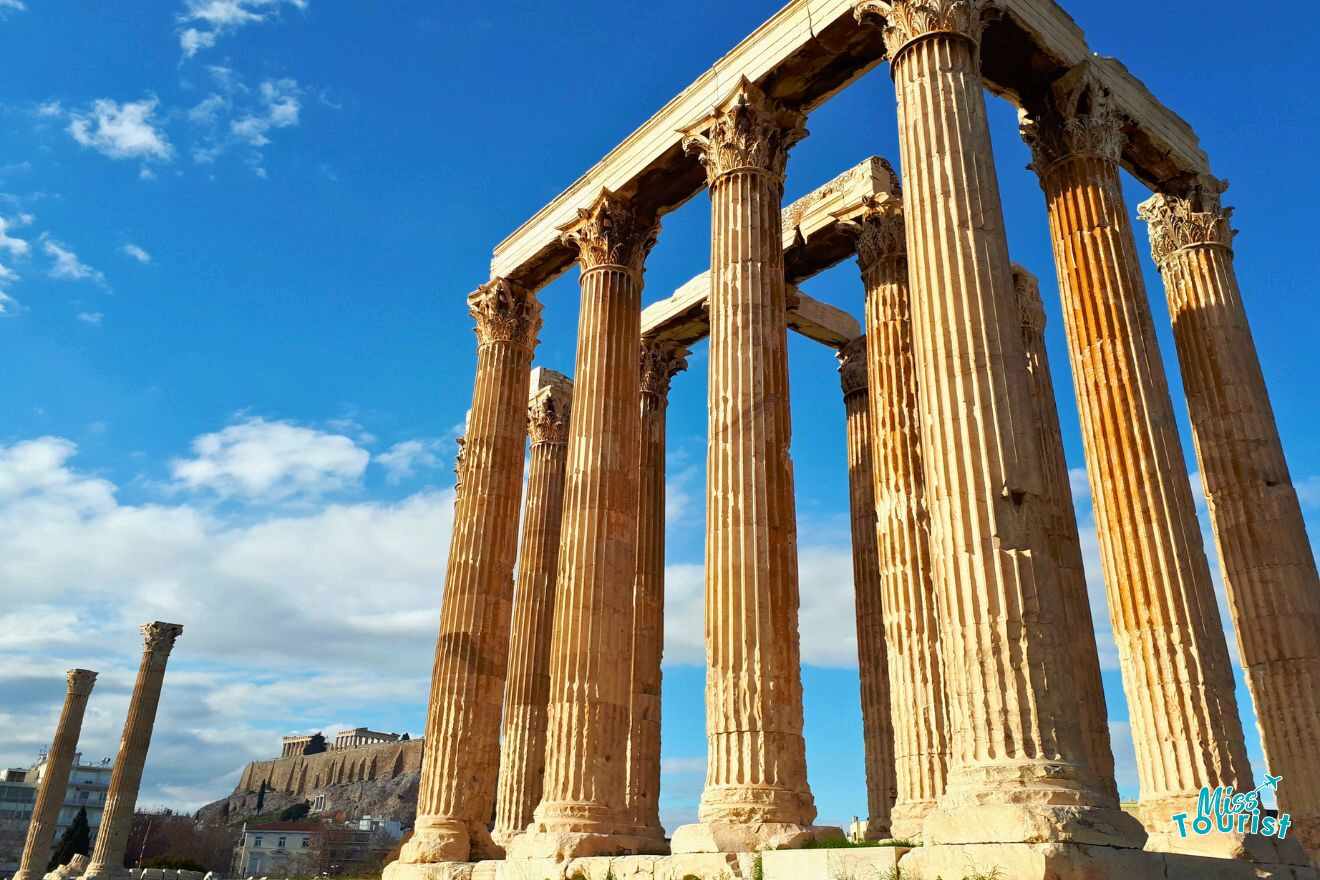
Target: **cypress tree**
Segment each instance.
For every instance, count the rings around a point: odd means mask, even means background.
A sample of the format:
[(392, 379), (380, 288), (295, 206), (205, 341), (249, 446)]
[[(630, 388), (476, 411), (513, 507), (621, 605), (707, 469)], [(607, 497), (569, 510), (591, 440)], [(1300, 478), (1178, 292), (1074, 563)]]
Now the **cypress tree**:
[(80, 808), (71, 825), (63, 832), (54, 849), (52, 857), (47, 867), (47, 872), (66, 864), (76, 855), (89, 855), (91, 843), (90, 828), (85, 808)]

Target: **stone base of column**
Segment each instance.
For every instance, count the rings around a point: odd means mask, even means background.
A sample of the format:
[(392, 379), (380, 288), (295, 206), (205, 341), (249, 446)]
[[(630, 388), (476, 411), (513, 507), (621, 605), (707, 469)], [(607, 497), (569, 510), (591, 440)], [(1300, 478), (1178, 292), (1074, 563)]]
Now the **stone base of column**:
[(1063, 843), (1017, 844), (983, 843), (977, 844), (926, 846), (915, 849), (902, 858), (900, 866), (903, 875), (924, 878), (982, 876), (995, 876), (1017, 880), (1094, 880), (1098, 878), (1121, 878), (1125, 880), (1294, 880), (1317, 880), (1315, 869), (1276, 865), (1268, 866), (1182, 854), (1158, 853), (1131, 849)]
[(101, 865), (93, 863), (88, 866), (86, 872), (82, 874), (82, 880), (133, 880), (130, 870), (121, 866)]
[(816, 826), (787, 823), (711, 821), (681, 826), (674, 833), (670, 846), (672, 853), (751, 853), (768, 850), (800, 849), (812, 843), (827, 844), (842, 844), (846, 839), (841, 829), (833, 826)]
[(895, 835), (891, 832), (891, 822), (877, 819), (868, 819), (867, 826), (862, 839), (870, 842), (885, 841), (895, 839)]
[(498, 859), (504, 857), (504, 849), (492, 839), (488, 828), (460, 820), (441, 818), (418, 818), (413, 836), (403, 847), (397, 864), (424, 865), (445, 862), (465, 862), (483, 859)]
[(925, 821), (936, 808), (936, 801), (928, 801), (901, 803), (895, 804), (891, 811), (890, 822), (890, 835), (896, 840), (916, 840), (922, 838)]
[(554, 830), (552, 826), (534, 824), (527, 832), (516, 837), (511, 843), (508, 856), (510, 861), (524, 861), (551, 860), (555, 862), (564, 862), (574, 859), (609, 856), (646, 855), (663, 855), (670, 851), (664, 838), (644, 837), (625, 832), (594, 832)]
[(1183, 839), (1171, 817), (1176, 814), (1188, 813), (1189, 821), (1197, 815), (1197, 801), (1179, 798), (1156, 801), (1143, 801), (1131, 811), (1148, 830), (1147, 852), (1178, 853), (1241, 861), (1257, 865), (1276, 865), (1309, 866), (1312, 862), (1294, 828), (1290, 828), (1285, 839), (1248, 834), (1212, 832), (1206, 835), (1189, 834)]
[(90, 862), (86, 855), (78, 854), (73, 856), (68, 864), (58, 867), (44, 875), (44, 880), (64, 880), (71, 877), (81, 877)]
[(1026, 763), (975, 765), (959, 768), (950, 774), (946, 793), (922, 826), (925, 845), (1001, 843), (1039, 843), (1056, 842), (1141, 850), (1146, 841), (1146, 832), (1138, 819), (1116, 807), (1103, 806), (1103, 795), (1076, 779), (1076, 768), (1063, 763)]

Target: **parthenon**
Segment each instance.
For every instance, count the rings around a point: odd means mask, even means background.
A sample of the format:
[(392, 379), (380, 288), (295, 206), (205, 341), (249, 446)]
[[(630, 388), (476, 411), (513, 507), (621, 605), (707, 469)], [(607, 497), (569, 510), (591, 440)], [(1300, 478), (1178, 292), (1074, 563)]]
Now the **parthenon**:
[[(1094, 56), (1077, 26), (1053, 0), (792, 0), (494, 250), (490, 278), (467, 298), (478, 338), (476, 379), (464, 442), (426, 729), (416, 828), (385, 880), (485, 877), (822, 877), (840, 829), (817, 825), (803, 738), (797, 545), (787, 361), (789, 328), (838, 351), (846, 430), (868, 806), (867, 838), (894, 842), (852, 857), (907, 877), (957, 879), (975, 865), (1010, 878), (1313, 878), (1320, 836), (1320, 583), (1234, 273), (1231, 210), (1193, 131), (1115, 60)], [(658, 817), (664, 558), (665, 419), (669, 388), (702, 338), (709, 358), (705, 589), (707, 775), (696, 821), (666, 836)], [(1136, 748), (1140, 802), (1120, 807), (1092, 617), (1044, 333), (1040, 283), (1010, 256), (987, 118), (986, 89), (1016, 105), (1045, 201), (1111, 619)], [(900, 155), (869, 158), (802, 200), (783, 206), (785, 172), (811, 112), (861, 76), (893, 79)], [(1169, 302), (1202, 481), (1268, 767), (1249, 766), (1229, 655), (1138, 254), (1134, 218), (1144, 220)], [(671, 297), (642, 309), (645, 267), (663, 217), (705, 188), (711, 201), (711, 263)], [(1258, 774), (1278, 777), (1278, 813), (1292, 822), (1287, 837), (1240, 826), (1210, 835), (1185, 834), (1175, 816), (1197, 816), (1202, 791), (1258, 789)], [(577, 262), (582, 290), (573, 374), (533, 368), (542, 312), (536, 292)], [(854, 256), (860, 272), (855, 317), (804, 295), (797, 284)], [(1120, 168), (1153, 191), (1139, 207), (1124, 203)], [(863, 126), (889, 125), (880, 109)]]

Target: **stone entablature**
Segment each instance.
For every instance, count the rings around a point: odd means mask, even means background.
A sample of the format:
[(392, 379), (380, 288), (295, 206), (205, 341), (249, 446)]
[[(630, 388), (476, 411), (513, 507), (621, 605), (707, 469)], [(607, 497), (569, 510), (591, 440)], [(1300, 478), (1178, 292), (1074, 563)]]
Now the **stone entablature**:
[(401, 735), (397, 733), (387, 733), (372, 731), (364, 727), (354, 728), (354, 729), (339, 731), (336, 735), (332, 748), (337, 749), (358, 748), (364, 746), (395, 742), (401, 740)]
[(423, 739), (387, 742), (344, 749), (335, 749), (313, 755), (297, 754), (266, 761), (252, 762), (245, 768), (235, 793), (257, 792), (264, 781), (268, 790), (285, 792), (297, 795), (304, 794), (335, 784), (390, 778), (407, 773), (420, 771)]

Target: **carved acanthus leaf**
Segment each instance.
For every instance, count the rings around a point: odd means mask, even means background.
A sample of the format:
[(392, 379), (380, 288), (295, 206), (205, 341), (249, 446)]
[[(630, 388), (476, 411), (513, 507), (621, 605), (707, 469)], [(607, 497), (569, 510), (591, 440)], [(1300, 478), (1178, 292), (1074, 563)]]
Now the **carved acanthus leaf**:
[(1029, 334), (1033, 338), (1038, 338), (1043, 335), (1046, 322), (1046, 317), (1039, 289), (1039, 280), (1034, 274), (1019, 264), (1013, 264), (1012, 269), (1013, 280), (1019, 309), (1021, 323), (1025, 334)]
[(529, 405), (528, 417), (529, 435), (531, 444), (567, 444), (571, 414), (571, 391), (565, 388), (553, 387), (537, 395)]
[(97, 672), (81, 669), (67, 670), (67, 688), (69, 693), (78, 696), (88, 696), (92, 690), (97, 676)]
[(867, 336), (860, 336), (840, 348), (837, 355), (842, 388), (845, 396), (858, 392), (866, 391), (868, 387)]
[(1091, 62), (1087, 61), (1076, 66), (1053, 85), (1042, 107), (1020, 113), (1020, 133), (1033, 152), (1033, 166), (1041, 175), (1062, 160), (1077, 157), (1098, 158), (1118, 165), (1126, 139), (1123, 131), (1124, 117), (1115, 109), (1111, 93), (1100, 81)]
[(844, 227), (855, 235), (859, 268), (865, 273), (884, 260), (906, 260), (905, 225), (901, 192), (895, 185), (896, 195), (869, 196), (863, 203), (863, 212), (853, 220), (846, 223)]
[(854, 15), (860, 23), (883, 20), (885, 43), (891, 62), (913, 41), (931, 34), (950, 34), (965, 38), (979, 46), (984, 23), (984, 15), (990, 0), (859, 0), (854, 7)]
[(532, 351), (537, 343), (537, 334), (541, 327), (541, 306), (534, 293), (515, 283), (503, 278), (495, 278), (468, 296), (469, 313), (477, 320), (476, 331), (480, 345), (502, 342), (511, 343)]
[(1230, 249), (1237, 231), (1230, 226), (1233, 209), (1222, 207), (1220, 197), (1227, 187), (1226, 182), (1211, 186), (1198, 188), (1186, 198), (1165, 194), (1156, 194), (1138, 207), (1138, 217), (1147, 222), (1152, 251), (1156, 263), (1162, 267), (1169, 258), (1184, 248), (1195, 246), (1221, 246)]
[(455, 502), (461, 497), (464, 481), (465, 471), (466, 441), (466, 437), (457, 437), (456, 444), (455, 464), (454, 471), (456, 479), (455, 486)]
[(560, 229), (562, 243), (577, 250), (582, 272), (606, 266), (621, 267), (640, 275), (644, 268), (645, 259), (657, 242), (659, 227), (659, 221), (640, 217), (630, 202), (603, 188), (600, 194), (590, 208), (578, 210), (578, 219)]
[(662, 400), (667, 399), (672, 377), (687, 368), (688, 348), (674, 341), (650, 339), (643, 337), (640, 351), (640, 373), (641, 393), (658, 396)]
[(785, 108), (744, 77), (726, 100), (720, 104), (711, 116), (684, 132), (683, 147), (688, 154), (697, 154), (706, 169), (708, 182), (711, 186), (726, 173), (739, 170), (757, 170), (770, 174), (782, 183), (785, 175), (788, 153), (792, 146), (807, 136), (803, 114)]
[(143, 625), (140, 629), (143, 636), (146, 650), (153, 653), (161, 652), (168, 653), (183, 630), (183, 625), (160, 622), (159, 621)]

